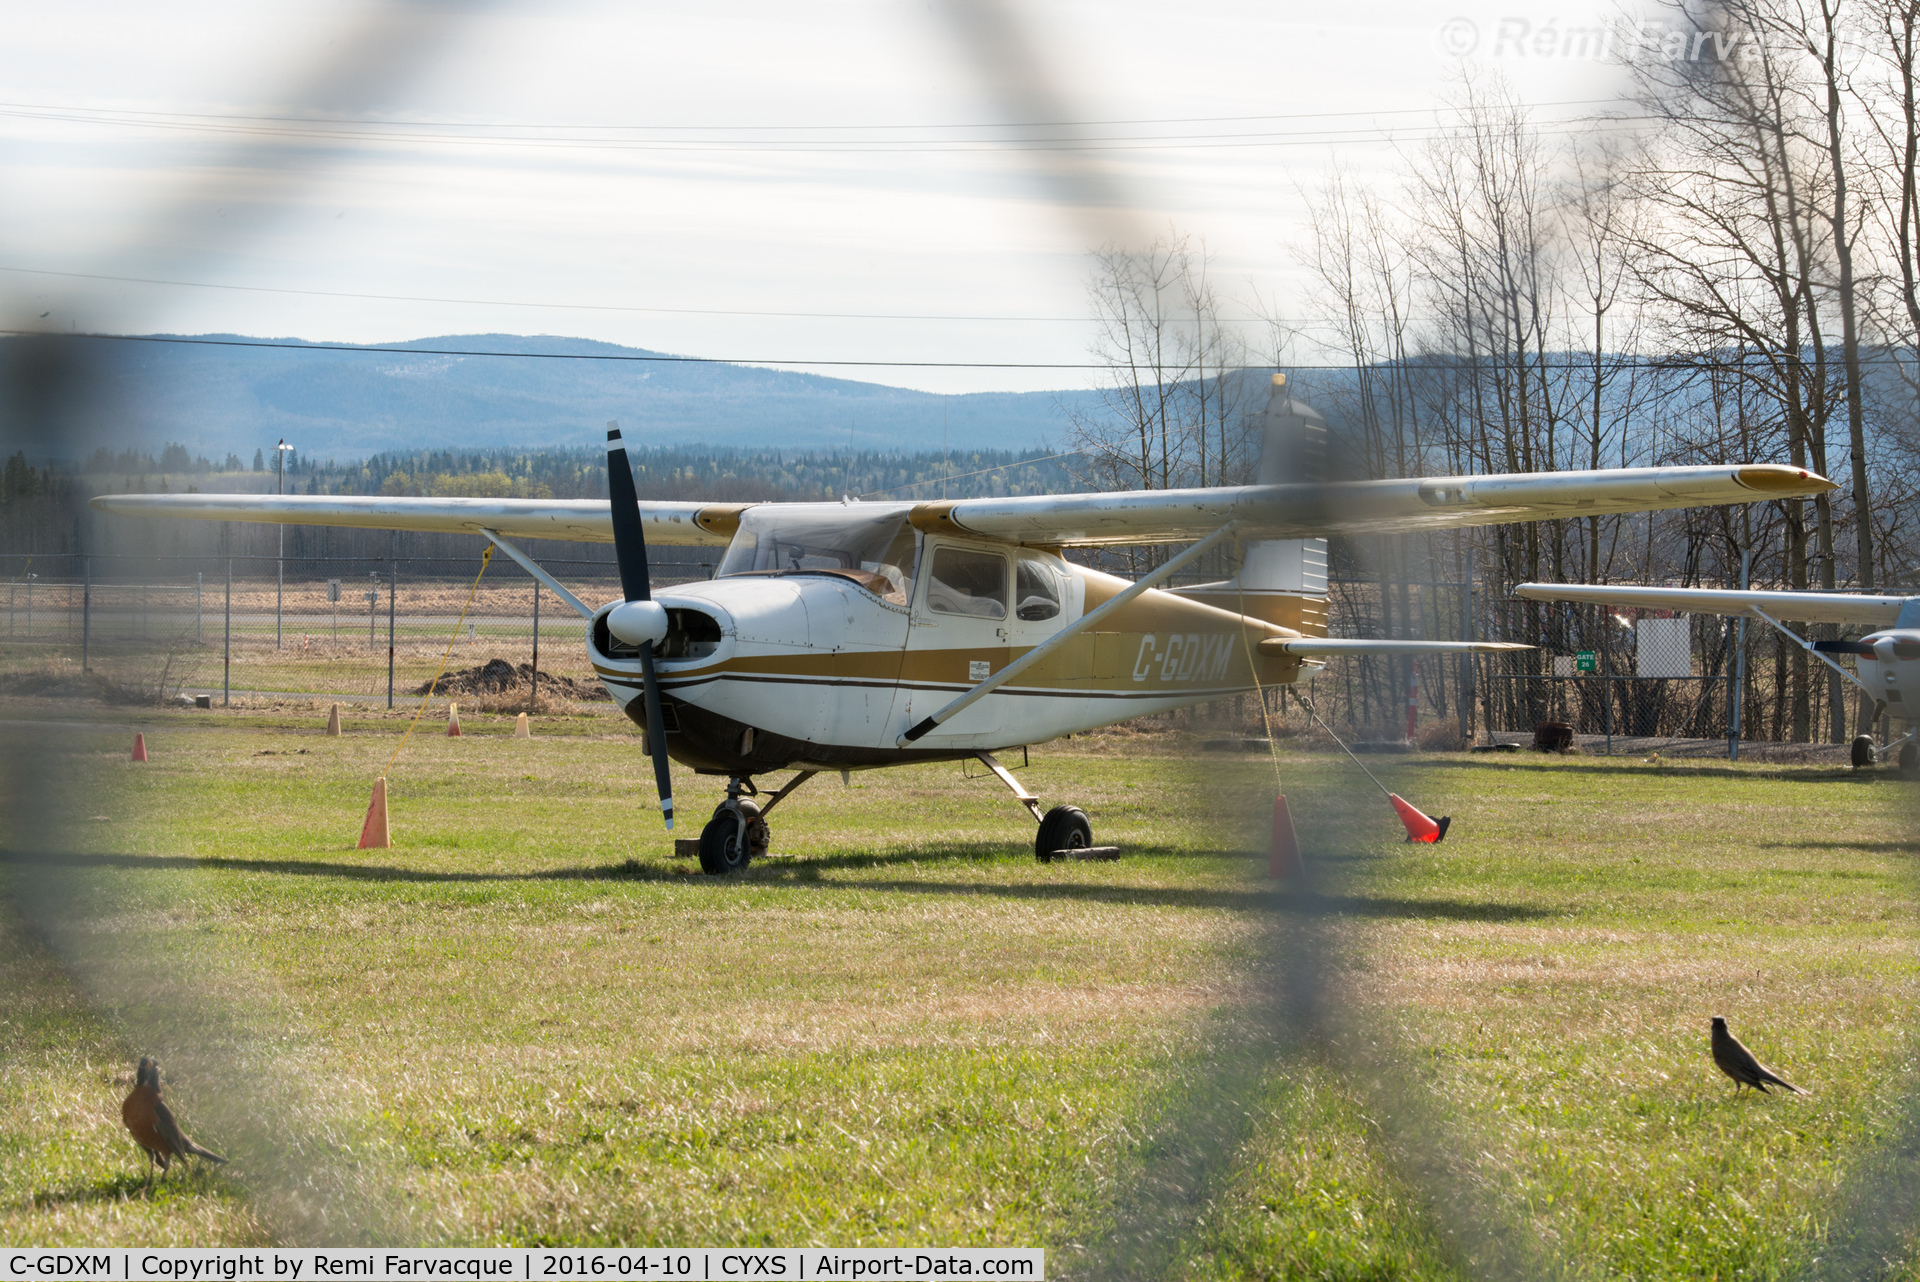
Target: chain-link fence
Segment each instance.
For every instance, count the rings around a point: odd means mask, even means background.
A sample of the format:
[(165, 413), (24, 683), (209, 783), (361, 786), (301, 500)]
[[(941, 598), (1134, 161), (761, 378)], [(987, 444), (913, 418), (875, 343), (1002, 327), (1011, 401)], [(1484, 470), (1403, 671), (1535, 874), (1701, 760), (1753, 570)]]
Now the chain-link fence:
[[(601, 702), (607, 698), (586, 657), (583, 619), (509, 560), (495, 555), (475, 587), (479, 560), (357, 560), (287, 562), (284, 572), (274, 558), (236, 558), (214, 562), (88, 557), (12, 559), (7, 584), (7, 683), (15, 693), (66, 693), (84, 687), (137, 702), (208, 695), (216, 704), (244, 698), (325, 697), (378, 704), (401, 700), (429, 683), (447, 661), (443, 694), (500, 700)], [(542, 559), (548, 570), (584, 600), (595, 604), (620, 594), (617, 566), (606, 560)], [(656, 586), (710, 577), (716, 559), (709, 551), (704, 560), (658, 558)]]
[[(102, 692), (140, 701), (200, 695), (220, 700), (322, 696), (369, 703), (396, 701), (424, 687), (448, 660), (443, 695), (475, 702), (598, 702), (606, 698), (587, 661), (581, 619), (516, 565), (496, 555), (474, 589), (479, 558), (228, 558), (0, 557), (6, 580), (7, 685), (16, 692), (71, 690), (85, 676)], [(1600, 606), (1520, 602), (1482, 584), (1345, 579), (1331, 583), (1329, 625), (1333, 635), (1518, 640), (1536, 648), (1491, 656), (1355, 656), (1334, 661), (1303, 687), (1329, 722), (1362, 739), (1406, 739), (1434, 748), (1559, 733), (1586, 738), (1726, 743), (1738, 731), (1751, 740), (1839, 742), (1849, 731), (1847, 706), (1836, 728), (1834, 679), (1771, 630), (1745, 637), (1740, 623), (1715, 616), (1612, 612)], [(620, 594), (617, 566), (605, 554), (540, 560), (582, 599), (595, 604)], [(657, 585), (710, 578), (718, 549), (661, 548), (655, 552)], [(1200, 716), (1259, 721), (1244, 699)], [(1739, 690), (1745, 690), (1738, 726), (1731, 713)]]

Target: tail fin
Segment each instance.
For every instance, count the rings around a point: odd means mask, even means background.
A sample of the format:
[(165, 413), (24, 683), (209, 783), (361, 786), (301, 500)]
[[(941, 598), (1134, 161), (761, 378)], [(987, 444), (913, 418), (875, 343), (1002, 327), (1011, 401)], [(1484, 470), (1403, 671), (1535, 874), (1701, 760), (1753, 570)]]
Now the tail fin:
[[(1179, 594), (1312, 636), (1327, 634), (1327, 540), (1263, 540), (1245, 545), (1238, 574), (1225, 581), (1175, 589)], [(1328, 441), (1327, 422), (1314, 408), (1290, 396), (1286, 375), (1275, 373), (1263, 418), (1262, 450), (1256, 478), (1259, 485), (1324, 480), (1326, 473)]]

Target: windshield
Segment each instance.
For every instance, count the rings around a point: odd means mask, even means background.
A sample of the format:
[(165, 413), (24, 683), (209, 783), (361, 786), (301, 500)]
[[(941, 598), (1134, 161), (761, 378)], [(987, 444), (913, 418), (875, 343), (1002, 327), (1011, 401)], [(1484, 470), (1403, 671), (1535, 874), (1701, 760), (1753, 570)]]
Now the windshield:
[(875, 513), (852, 507), (768, 505), (753, 507), (742, 514), (741, 524), (717, 570), (717, 577), (747, 574), (835, 573), (852, 579), (884, 599), (905, 606), (912, 592), (915, 547), (914, 532), (906, 520), (907, 509), (890, 505)]

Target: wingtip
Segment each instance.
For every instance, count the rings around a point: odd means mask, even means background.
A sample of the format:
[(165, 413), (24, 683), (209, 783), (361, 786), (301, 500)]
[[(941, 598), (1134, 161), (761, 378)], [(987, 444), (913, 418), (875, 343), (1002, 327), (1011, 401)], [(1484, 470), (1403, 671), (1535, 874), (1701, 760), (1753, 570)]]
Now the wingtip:
[(1759, 464), (1740, 467), (1735, 470), (1735, 479), (1747, 488), (1764, 492), (1803, 496), (1811, 496), (1841, 488), (1838, 484), (1810, 470), (1782, 464)]

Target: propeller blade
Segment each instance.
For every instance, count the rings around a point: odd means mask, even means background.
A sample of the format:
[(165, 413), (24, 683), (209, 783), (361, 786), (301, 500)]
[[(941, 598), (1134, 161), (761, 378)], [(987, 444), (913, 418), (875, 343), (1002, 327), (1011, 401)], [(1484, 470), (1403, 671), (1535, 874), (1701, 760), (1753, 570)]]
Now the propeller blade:
[[(674, 825), (672, 787), (661, 703), (651, 646), (663, 635), (665, 612), (652, 602), (643, 527), (630, 464), (617, 422), (609, 422), (607, 463), (610, 514), (625, 603), (609, 614), (608, 626), (611, 633), (640, 647), (648, 749), (653, 761), (656, 784), (666, 828), (671, 831)], [(634, 603), (648, 603), (645, 611), (631, 608)]]
[(673, 796), (662, 711), (651, 649), (642, 649), (643, 692), (647, 722), (647, 741), (653, 762), (657, 788), (666, 828), (670, 831), (674, 828)]
[(645, 601), (651, 598), (644, 534), (630, 463), (617, 422), (608, 422), (607, 464), (610, 507), (615, 549), (625, 599), (629, 601)]

